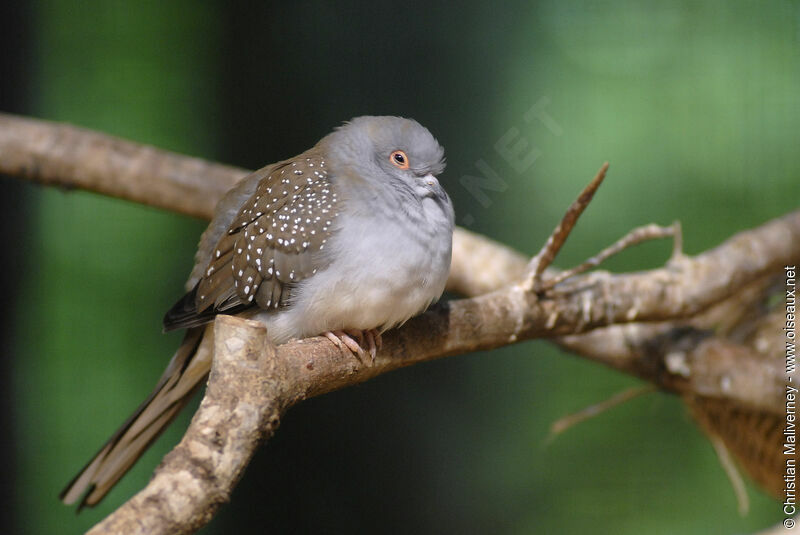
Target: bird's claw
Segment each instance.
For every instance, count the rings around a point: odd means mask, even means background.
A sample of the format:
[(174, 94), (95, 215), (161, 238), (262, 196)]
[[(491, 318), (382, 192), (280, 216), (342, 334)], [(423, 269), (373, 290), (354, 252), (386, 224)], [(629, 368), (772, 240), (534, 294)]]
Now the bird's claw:
[[(329, 331), (323, 334), (336, 345), (339, 349), (348, 351), (354, 355), (360, 362), (364, 363), (368, 354), (370, 364), (374, 364), (377, 352), (382, 347), (382, 339), (381, 335), (377, 330), (373, 329), (363, 331), (350, 329), (346, 330), (341, 330)], [(366, 349), (363, 347), (366, 342)]]

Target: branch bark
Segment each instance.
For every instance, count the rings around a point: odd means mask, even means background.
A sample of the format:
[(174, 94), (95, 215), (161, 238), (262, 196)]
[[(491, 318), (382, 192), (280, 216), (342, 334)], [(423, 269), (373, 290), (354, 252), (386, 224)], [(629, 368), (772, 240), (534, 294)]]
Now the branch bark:
[[(206, 396), (182, 442), (167, 456), (149, 485), (95, 528), (91, 533), (191, 533), (209, 521), (220, 504), (227, 500), (256, 446), (275, 431), (282, 412), (300, 400), (358, 383), (394, 369), (419, 362), (544, 337), (589, 358), (643, 378), (688, 400), (710, 399), (737, 410), (762, 411), (773, 414), (780, 410), (781, 370), (752, 359), (753, 348), (764, 342), (735, 334), (746, 331), (755, 332), (768, 313), (751, 313), (754, 304), (763, 305), (784, 265), (800, 263), (800, 218), (799, 210), (735, 236), (714, 249), (693, 258), (678, 255), (663, 268), (621, 275), (598, 271), (573, 277), (540, 296), (523, 281), (527, 259), (509, 248), (462, 229), (456, 229), (449, 289), (470, 297), (441, 304), (384, 336), (384, 345), (372, 366), (344, 355), (323, 337), (311, 338), (272, 348), (265, 340), (263, 328), (238, 318), (220, 317), (215, 325), (216, 353)], [(86, 189), (208, 219), (218, 198), (247, 171), (175, 154), (71, 126), (0, 114), (0, 172), (44, 184)], [(730, 324), (724, 329), (715, 327), (722, 311)]]

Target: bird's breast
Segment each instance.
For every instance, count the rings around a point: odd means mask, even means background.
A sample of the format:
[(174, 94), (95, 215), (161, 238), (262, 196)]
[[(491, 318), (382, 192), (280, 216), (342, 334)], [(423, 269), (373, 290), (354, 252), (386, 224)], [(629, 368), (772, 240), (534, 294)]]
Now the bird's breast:
[(354, 210), (343, 210), (337, 230), (327, 245), (330, 263), (327, 268), (298, 284), (288, 309), (272, 317), (267, 326), (278, 338), (303, 337), (341, 328), (362, 329), (387, 329), (402, 323), (422, 311), (441, 296), (449, 273), (452, 239), (452, 209), (443, 210), (435, 200), (428, 199), (410, 213), (395, 209), (380, 213), (361, 214)]

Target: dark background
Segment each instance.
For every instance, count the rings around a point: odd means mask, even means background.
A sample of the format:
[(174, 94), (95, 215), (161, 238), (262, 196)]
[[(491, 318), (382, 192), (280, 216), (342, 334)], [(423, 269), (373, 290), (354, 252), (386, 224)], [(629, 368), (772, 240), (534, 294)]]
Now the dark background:
[[(605, 160), (611, 161), (610, 175), (556, 264), (575, 265), (639, 224), (683, 222), (686, 252), (697, 254), (731, 235), (798, 207), (800, 172), (800, 9), (797, 2), (570, 1), (510, 2), (295, 2), (278, 5), (244, 2), (74, 2), (47, 0), (29, 3), (0, 3), (0, 110), (84, 126), (172, 150), (252, 168), (299, 153), (344, 120), (367, 113), (413, 116), (432, 131), (447, 150), (448, 168), (442, 180), (455, 202), (458, 222), (530, 254), (538, 249), (569, 203)], [(304, 403), (289, 412), (275, 438), (258, 453), (230, 502), (203, 533), (475, 533), (720, 534), (753, 532), (781, 519), (780, 506), (751, 485), (752, 512), (743, 518), (712, 448), (674, 396), (649, 394), (546, 441), (551, 422), (639, 382), (536, 342), (422, 365)], [(204, 223), (115, 199), (39, 187), (0, 177), (0, 222), (4, 227), (0, 385), (3, 469), (0, 528), (3, 533), (78, 533), (102, 518), (145, 484), (162, 455), (176, 442), (187, 422), (188, 411), (97, 509), (76, 516), (55, 495), (151, 388), (181, 336), (160, 334), (160, 318), (181, 292)], [(607, 264), (613, 270), (643, 269), (664, 263), (671, 247), (663, 242), (638, 247)], [(513, 127), (538, 153), (532, 165), (519, 172), (494, 147)], [(481, 195), (463, 185), (462, 177), (480, 174), (478, 161), (487, 163), (502, 179)], [(548, 121), (524, 119), (534, 104), (546, 109)]]

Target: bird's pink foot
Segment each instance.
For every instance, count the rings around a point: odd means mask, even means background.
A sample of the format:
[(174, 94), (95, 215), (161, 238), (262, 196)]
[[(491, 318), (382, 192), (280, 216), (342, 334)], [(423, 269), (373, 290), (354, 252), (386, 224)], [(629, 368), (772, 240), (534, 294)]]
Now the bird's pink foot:
[[(372, 329), (363, 331), (350, 329), (325, 332), (324, 335), (342, 350), (346, 349), (362, 362), (368, 354), (370, 358), (370, 363), (374, 363), (377, 352), (382, 347), (382, 339), (381, 335), (376, 329)], [(366, 352), (364, 346), (366, 343)]]
[(371, 329), (369, 330), (363, 331), (363, 335), (366, 340), (367, 346), (367, 350), (371, 357), (372, 362), (374, 362), (377, 352), (382, 346), (382, 339), (381, 335), (379, 331), (375, 329)]

